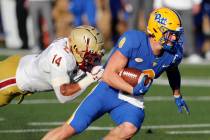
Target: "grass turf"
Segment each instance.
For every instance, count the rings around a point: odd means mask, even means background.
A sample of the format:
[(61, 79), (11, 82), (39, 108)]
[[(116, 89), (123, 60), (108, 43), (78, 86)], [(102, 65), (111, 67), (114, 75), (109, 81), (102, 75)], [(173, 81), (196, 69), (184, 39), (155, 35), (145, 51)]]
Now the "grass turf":
[[(74, 101), (66, 104), (61, 104), (57, 103), (51, 104), (21, 104), (19, 105), (13, 104), (0, 108), (0, 133), (1, 139), (8, 140), (36, 140), (40, 139), (47, 132), (36, 132), (8, 133), (9, 131), (14, 130), (23, 130), (34, 129), (38, 130), (43, 129), (50, 129), (55, 127), (58, 125), (42, 126), (32, 126), (28, 124), (31, 122), (61, 122), (66, 121), (76, 108), (81, 101), (89, 91), (92, 88), (89, 88), (83, 95)], [(160, 86), (154, 85), (151, 89), (146, 96), (149, 97), (154, 97), (158, 96), (167, 97), (171, 97), (171, 100), (167, 101), (145, 101), (146, 109), (145, 108), (146, 115), (145, 120), (143, 126), (154, 125), (166, 125), (189, 124), (210, 124), (210, 113), (209, 101), (197, 101), (193, 100), (187, 101), (191, 111), (191, 115), (182, 114), (178, 114), (176, 106), (171, 95), (171, 89), (167, 86)], [(210, 126), (208, 127), (196, 128), (184, 128), (162, 129), (143, 129), (137, 133), (133, 140), (143, 139), (144, 140), (196, 140), (200, 139), (205, 140), (210, 140), (210, 134), (192, 134), (170, 135), (165, 132), (169, 131), (206, 130), (210, 130)], [(180, 70), (184, 78), (194, 78), (192, 79), (203, 78), (208, 79), (210, 76), (210, 66), (185, 65), (181, 65)], [(210, 87), (196, 87), (186, 86), (182, 88), (183, 97), (194, 97), (205, 96), (210, 97)], [(99, 131), (86, 131), (79, 135), (74, 137), (73, 140), (92, 140), (99, 139), (105, 135), (109, 131), (103, 130)], [(115, 126), (115, 125), (107, 114), (100, 119), (93, 123), (92, 126), (111, 127)], [(48, 92), (44, 93), (38, 93), (31, 96), (27, 96), (25, 100), (44, 99), (56, 99), (53, 92)], [(4, 56), (0, 58), (0, 59), (4, 59), (6, 57)], [(7, 133), (3, 133), (3, 131), (7, 130)]]

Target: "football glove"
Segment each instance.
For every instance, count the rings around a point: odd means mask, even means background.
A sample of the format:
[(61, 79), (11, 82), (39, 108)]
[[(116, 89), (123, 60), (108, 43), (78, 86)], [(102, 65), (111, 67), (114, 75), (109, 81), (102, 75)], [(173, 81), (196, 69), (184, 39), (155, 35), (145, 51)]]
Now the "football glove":
[(183, 96), (178, 95), (180, 96), (176, 96), (175, 94), (174, 99), (175, 97), (175, 102), (178, 108), (178, 112), (182, 113), (182, 109), (183, 107), (187, 114), (191, 113), (190, 112), (190, 111), (187, 105), (182, 97)]
[(79, 85), (81, 89), (85, 89), (91, 84), (97, 81), (96, 77), (95, 79), (94, 77), (91, 73), (87, 72), (86, 71), (86, 76), (78, 82)]
[(90, 72), (92, 73), (86, 72), (86, 76), (78, 82), (79, 85), (81, 89), (85, 89), (91, 84), (100, 80), (103, 74), (104, 70), (101, 66), (95, 66), (97, 67)]
[(152, 83), (152, 81), (151, 79), (149, 83), (145, 85), (145, 82), (148, 77), (147, 75), (144, 75), (142, 79), (133, 89), (133, 95), (136, 96), (144, 95), (149, 89)]
[(93, 67), (93, 69), (91, 71), (92, 76), (98, 81), (101, 79), (104, 71), (103, 66), (98, 65), (98, 66)]

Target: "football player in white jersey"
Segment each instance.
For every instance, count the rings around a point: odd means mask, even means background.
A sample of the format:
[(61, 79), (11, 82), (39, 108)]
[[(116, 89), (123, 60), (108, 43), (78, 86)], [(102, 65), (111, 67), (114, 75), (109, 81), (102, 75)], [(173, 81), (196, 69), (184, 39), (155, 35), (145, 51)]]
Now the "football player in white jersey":
[(101, 78), (103, 71), (102, 67), (100, 66), (101, 58), (103, 55), (103, 47), (104, 41), (102, 35), (96, 28), (89, 26), (80, 26), (75, 28), (71, 31), (70, 36), (67, 38), (58, 39), (51, 43), (44, 51), (39, 54), (27, 55), (22, 57), (17, 55), (9, 57), (5, 60), (0, 62), (0, 106), (7, 105), (15, 96), (21, 96), (20, 101), (22, 101), (24, 96), (30, 93), (41, 91), (45, 91), (54, 90), (57, 98), (62, 103), (69, 101), (73, 99), (79, 95), (92, 83), (97, 81)]

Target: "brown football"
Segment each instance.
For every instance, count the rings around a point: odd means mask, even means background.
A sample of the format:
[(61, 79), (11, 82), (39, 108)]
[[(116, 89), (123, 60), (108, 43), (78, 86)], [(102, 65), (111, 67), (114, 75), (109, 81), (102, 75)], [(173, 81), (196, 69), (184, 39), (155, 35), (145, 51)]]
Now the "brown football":
[[(134, 68), (124, 68), (119, 74), (123, 79), (124, 80), (128, 83), (134, 87), (138, 84), (140, 77), (143, 73), (142, 71)], [(149, 78), (147, 78), (145, 82), (145, 85), (148, 84), (151, 79)]]

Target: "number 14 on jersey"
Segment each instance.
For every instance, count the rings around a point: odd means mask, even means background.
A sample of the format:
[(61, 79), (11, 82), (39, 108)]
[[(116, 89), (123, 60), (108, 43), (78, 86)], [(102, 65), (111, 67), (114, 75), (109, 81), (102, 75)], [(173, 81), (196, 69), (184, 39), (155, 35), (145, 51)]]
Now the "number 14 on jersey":
[(55, 54), (52, 61), (52, 64), (57, 64), (55, 65), (60, 66), (60, 63), (62, 59), (62, 57), (60, 57), (56, 54)]

